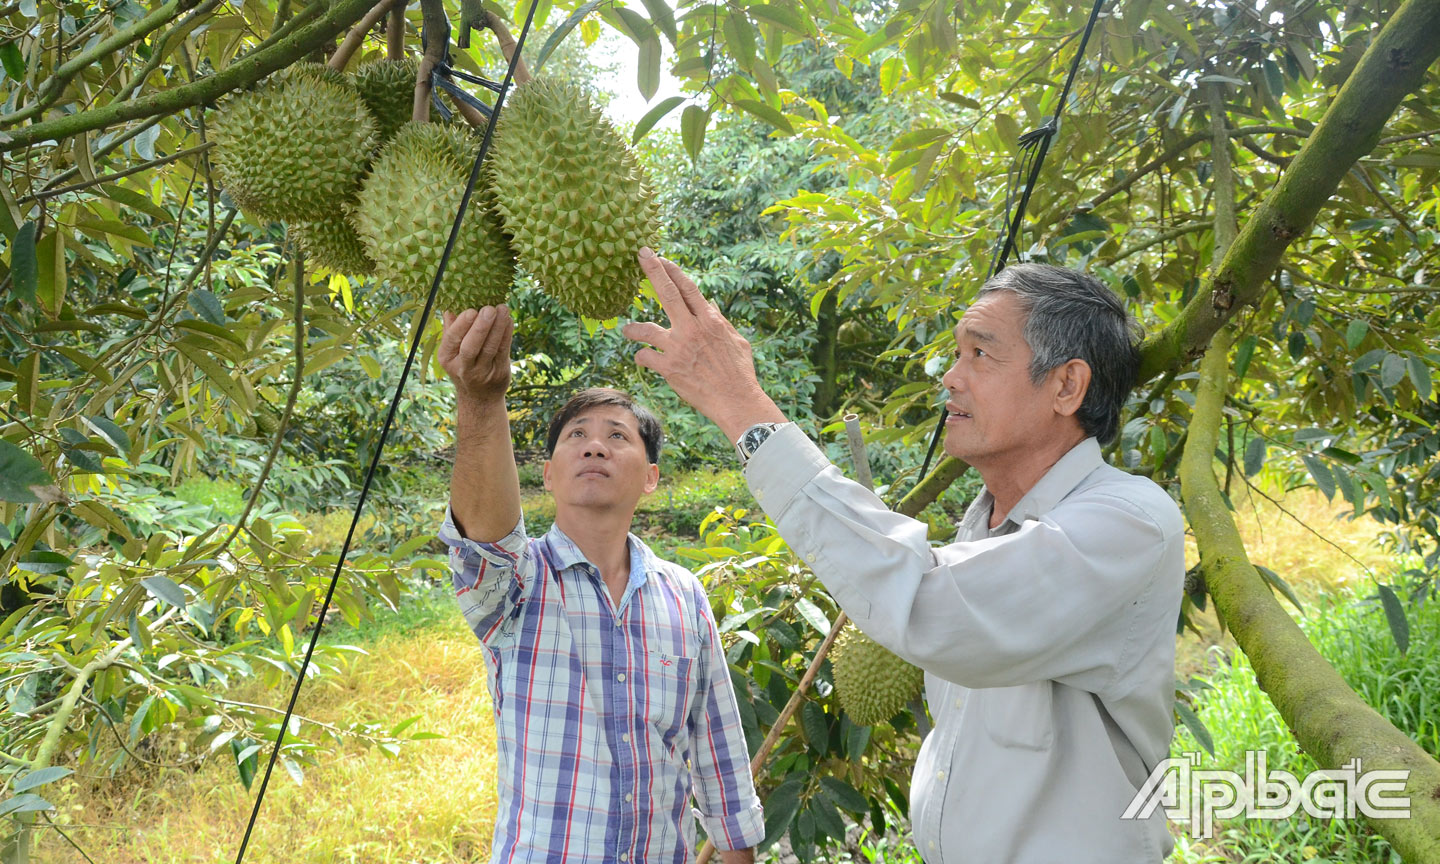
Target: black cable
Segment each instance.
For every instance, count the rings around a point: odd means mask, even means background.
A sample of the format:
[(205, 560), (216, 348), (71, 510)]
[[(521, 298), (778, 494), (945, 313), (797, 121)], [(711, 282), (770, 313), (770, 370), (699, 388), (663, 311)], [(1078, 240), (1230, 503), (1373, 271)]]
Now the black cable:
[[(398, 384), (389, 406), (375, 451), (367, 470), (351, 523), (324, 600), (319, 609), (317, 620), (283, 719), (279, 726), (274, 746), (235, 863), (243, 864), (244, 855), (256, 821), (304, 680), (325, 621), (327, 611), (340, 577), (378, 465), (438, 292), (484, 160), (490, 148), (496, 123), (491, 121), (487, 126), (474, 162), (425, 304)], [(532, 2), (493, 108), (494, 117), (498, 117), (510, 88), (538, 4)]]
[[(1009, 223), (1004, 243), (993, 260), (989, 279), (1006, 267), (1006, 260), (1013, 251), (1031, 195), (1036, 184), (1051, 142), (1059, 129), (1059, 122), (1089, 40), (1105, 0), (1095, 0), (1081, 40), (1052, 116), (1040, 127), (1021, 136), (1020, 170), (1012, 172), (1007, 184), (1005, 212)], [(941, 437), (948, 412), (942, 404), (939, 420), (931, 439), (916, 487), (925, 480), (935, 451)], [(1023, 171), (1028, 158), (1030, 171), (1012, 220), (1010, 216), (1011, 184)], [(1033, 153), (1033, 159), (1026, 155)]]

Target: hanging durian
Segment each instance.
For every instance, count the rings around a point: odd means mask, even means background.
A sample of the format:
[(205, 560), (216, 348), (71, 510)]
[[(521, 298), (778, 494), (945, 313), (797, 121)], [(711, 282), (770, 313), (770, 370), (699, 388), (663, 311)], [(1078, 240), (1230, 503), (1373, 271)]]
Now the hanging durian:
[(336, 206), (333, 213), (322, 219), (311, 222), (292, 222), (289, 226), (291, 232), (303, 248), (310, 264), (327, 268), (334, 272), (350, 275), (367, 275), (375, 272), (375, 264), (368, 256), (349, 216), (349, 211), (353, 205), (353, 200)]
[(853, 722), (859, 725), (871, 725), (886, 721), (901, 711), (909, 700), (918, 694), (923, 686), (923, 671), (894, 654), (857, 629), (850, 627), (838, 637), (831, 659), (834, 684), (842, 706)]
[[(480, 141), (462, 127), (431, 123), (405, 124), (376, 159), (352, 212), (353, 223), (380, 276), (422, 298), (426, 297), (452, 226)], [(436, 302), (438, 310), (455, 312), (503, 302), (514, 278), (515, 264), (510, 241), (494, 211), (489, 189), (481, 182), (472, 196)]]
[(412, 118), (418, 63), (413, 58), (399, 61), (385, 60), (366, 63), (358, 67), (353, 76), (354, 86), (377, 123), (377, 147), (387, 143), (400, 128)]
[(214, 128), (214, 164), (224, 189), (246, 214), (257, 220), (314, 221), (333, 215), (339, 203), (351, 199), (372, 152), (376, 125), (355, 89), (341, 74), (320, 65), (305, 63), (290, 67), (256, 89), (237, 96), (217, 112)]
[(558, 80), (541, 78), (517, 87), (505, 103), (496, 129), (490, 166), (497, 208), (513, 238), (521, 264), (551, 297), (578, 314), (599, 319), (615, 317), (629, 306), (644, 278), (636, 257), (641, 246), (657, 246), (658, 211), (642, 167), (622, 136), (607, 121), (582, 88)]

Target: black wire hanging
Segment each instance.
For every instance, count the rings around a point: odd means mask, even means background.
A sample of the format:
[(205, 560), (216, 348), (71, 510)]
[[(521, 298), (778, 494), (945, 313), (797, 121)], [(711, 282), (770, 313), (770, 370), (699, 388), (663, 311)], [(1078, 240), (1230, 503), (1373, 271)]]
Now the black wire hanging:
[[(459, 74), (449, 66), (448, 31), (437, 36), (445, 41), (446, 49), (431, 81), (452, 94), (461, 89), (447, 81), (451, 75), (486, 86), (498, 93), (494, 106), (482, 108), (468, 93), (460, 97), (490, 118), (472, 168), (412, 341), (401, 376), (389, 405), (372, 458), (368, 466), (348, 531), (333, 573), (283, 718), (278, 728), (274, 745), (236, 859), (236, 864), (242, 864), (275, 765), (324, 624), (329, 605), (339, 580), (403, 393), (470, 200), (492, 141), (495, 124), (509, 92), (539, 2), (532, 2), (503, 80), (500, 84)], [(424, 33), (421, 41), (428, 40), (432, 34)]]

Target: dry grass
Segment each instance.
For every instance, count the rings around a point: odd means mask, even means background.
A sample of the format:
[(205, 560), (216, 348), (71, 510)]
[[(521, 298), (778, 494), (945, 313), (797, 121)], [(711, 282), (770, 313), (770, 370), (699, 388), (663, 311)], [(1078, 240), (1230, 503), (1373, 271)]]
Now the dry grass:
[[(364, 645), (371, 655), (359, 658), (347, 673), (302, 692), (300, 712), (318, 719), (395, 721), (418, 713), (425, 717), (417, 727), (445, 734), (446, 739), (411, 743), (396, 760), (358, 746), (307, 770), (304, 785), (297, 787), (282, 771), (274, 778), (245, 860), (258, 864), (328, 862), (454, 864), (487, 860), (494, 812), (494, 731), (478, 648), (457, 614), (442, 616), (443, 623), (389, 633)], [(218, 757), (200, 771), (132, 772), (120, 778), (72, 782), (60, 804), (68, 833), (102, 864), (222, 864), (233, 861), (254, 799), (236, 780), (231, 760)], [(1368, 577), (1351, 555), (1383, 575), (1392, 565), (1374, 540), (1380, 526), (1367, 518), (1351, 521), (1336, 517), (1344, 510), (1307, 488), (1283, 496), (1283, 510), (1259, 496), (1236, 495), (1238, 522), (1254, 561), (1277, 571), (1306, 600)], [(1234, 646), (1209, 613), (1201, 618), (1203, 640), (1187, 633), (1176, 641), (1181, 674), (1204, 670), (1208, 645)], [(40, 848), (37, 860), (67, 864), (84, 860), (51, 835)], [(278, 691), (256, 691), (250, 695), (271, 705), (284, 698)], [(1321, 541), (1302, 521), (1336, 545)]]
[[(1284, 491), (1262, 482), (1255, 493), (1238, 484), (1232, 488), (1236, 522), (1252, 563), (1270, 568), (1288, 583), (1306, 606), (1319, 594), (1339, 592), (1352, 587), (1362, 591), (1371, 578), (1388, 579), (1395, 566), (1394, 558), (1375, 541), (1383, 526), (1369, 517), (1348, 518), (1353, 509), (1338, 497), (1330, 502), (1313, 487)], [(1218, 644), (1229, 651), (1236, 646), (1228, 632), (1222, 635), (1212, 607), (1196, 619), (1202, 638), (1188, 632), (1177, 638), (1177, 673), (1183, 677), (1208, 669), (1207, 649)], [(1199, 560), (1192, 537), (1187, 540), (1187, 567)], [(1282, 604), (1294, 615), (1296, 611), (1282, 598)]]
[[(457, 613), (451, 623), (417, 633), (385, 635), (346, 672), (323, 685), (302, 690), (299, 712), (323, 721), (380, 720), (391, 722), (419, 713), (425, 718), (414, 728), (443, 733), (447, 738), (410, 743), (396, 759), (357, 745), (308, 769), (299, 787), (280, 769), (273, 777), (245, 859), (250, 862), (389, 864), (471, 862), (488, 859), (495, 806), (494, 728), (479, 649)], [(71, 837), (97, 861), (106, 864), (219, 864), (234, 861), (253, 802), (253, 794), (237, 782), (232, 760), (221, 757), (210, 760), (199, 772), (150, 770), (113, 780), (70, 783), (67, 797), (58, 801)], [(70, 863), (84, 860), (57, 838), (48, 837), (37, 860)], [(282, 699), (277, 690), (249, 694), (272, 704)]]

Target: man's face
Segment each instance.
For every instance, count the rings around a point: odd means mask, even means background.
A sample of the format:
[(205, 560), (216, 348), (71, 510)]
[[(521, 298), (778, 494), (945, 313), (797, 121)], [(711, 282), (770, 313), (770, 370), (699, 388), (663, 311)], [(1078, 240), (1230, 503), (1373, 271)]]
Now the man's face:
[(1036, 384), (1031, 381), (1029, 367), (1033, 354), (1022, 333), (1027, 314), (1016, 296), (1007, 292), (987, 295), (970, 307), (955, 328), (956, 346), (955, 362), (940, 380), (950, 391), (944, 448), (947, 453), (980, 469), (1001, 466), (1034, 450), (1035, 444), (1055, 434), (1054, 424), (1059, 419), (1054, 411), (1051, 375)]
[(570, 420), (561, 430), (551, 457), (544, 465), (544, 484), (554, 495), (558, 504), (592, 508), (620, 508), (632, 511), (642, 495), (655, 491), (659, 477), (659, 466), (649, 463), (635, 415), (628, 409), (612, 404), (587, 409)]

